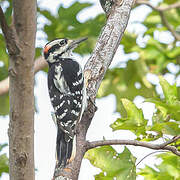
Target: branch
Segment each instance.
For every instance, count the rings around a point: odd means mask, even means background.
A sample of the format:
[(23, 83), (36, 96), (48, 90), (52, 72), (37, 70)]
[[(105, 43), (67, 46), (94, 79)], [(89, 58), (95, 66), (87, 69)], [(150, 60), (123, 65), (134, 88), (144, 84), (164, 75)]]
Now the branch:
[(176, 2), (178, 3), (171, 4), (166, 7), (160, 7), (158, 8), (162, 11), (166, 11), (174, 8), (180, 8), (180, 2)]
[(173, 28), (169, 23), (166, 18), (163, 11), (159, 11), (161, 18), (162, 22), (172, 34), (177, 41), (180, 41), (180, 35), (177, 33), (176, 32)]
[(147, 1), (143, 0), (139, 0), (135, 2), (137, 3), (135, 4), (143, 5), (143, 4), (148, 6), (154, 10), (159, 12), (160, 14), (161, 19), (162, 23), (162, 25), (163, 23), (165, 27), (166, 26), (169, 31), (170, 31), (176, 40), (176, 41), (180, 41), (180, 35), (177, 33), (176, 32), (173, 28), (169, 23), (166, 18), (164, 14), (164, 11), (171, 10), (169, 9), (175, 8), (179, 8), (180, 6), (180, 2), (175, 3), (170, 5), (166, 7), (156, 7), (152, 5), (152, 4)]
[(180, 6), (180, 2), (179, 2), (172, 4), (171, 4), (166, 7), (156, 7), (152, 5), (149, 1), (143, 0), (137, 0), (136, 3), (137, 4), (142, 5), (143, 4), (148, 6), (157, 11), (165, 11), (175, 8), (179, 8)]
[(159, 11), (159, 8), (154, 6), (150, 3), (148, 2), (150, 1), (142, 0), (137, 0), (136, 3), (136, 4), (141, 5), (146, 5), (153, 9), (154, 10)]
[[(84, 69), (85, 74), (86, 84), (88, 85), (87, 89), (89, 98), (90, 97), (95, 98), (101, 82), (108, 68), (112, 61), (116, 51), (119, 46), (120, 42), (126, 27), (129, 19), (129, 15), (131, 7), (133, 4), (133, 0), (124, 0), (123, 4), (118, 6), (116, 1), (116, 3), (114, 9), (114, 11), (112, 7), (112, 11), (109, 17), (101, 35), (99, 37), (92, 55), (85, 66), (85, 71)], [(120, 0), (120, 4), (122, 3), (121, 0)]]
[[(88, 97), (90, 97), (92, 101), (94, 101), (98, 90), (104, 76), (108, 68), (112, 61), (124, 32), (128, 22), (131, 9), (133, 5), (133, 0), (123, 0), (123, 3), (121, 3), (121, 0), (117, 0), (115, 5), (113, 6), (109, 15), (105, 26), (103, 27), (102, 32), (99, 37), (94, 50), (90, 58), (85, 66), (84, 73), (86, 83), (87, 87), (87, 93)], [(85, 141), (87, 131), (90, 125), (96, 109), (93, 104), (89, 102), (87, 109), (83, 115), (82, 119), (77, 128), (77, 148), (76, 146), (77, 152), (75, 158), (72, 162), (67, 165), (65, 169), (58, 173), (58, 177), (54, 177), (56, 180), (61, 177), (67, 177), (74, 180), (78, 179), (81, 163), (84, 155), (86, 151), (86, 139)]]
[(180, 135), (178, 136), (177, 136), (170, 140), (164, 143), (160, 144), (153, 144), (145, 142), (142, 142), (134, 140), (105, 140), (99, 141), (87, 142), (86, 146), (87, 150), (100, 146), (109, 145), (128, 145), (139, 146), (148, 148), (156, 150), (166, 150), (170, 151), (175, 154), (179, 156), (180, 156), (180, 151), (178, 151), (176, 147), (172, 146), (167, 146), (170, 144), (178, 140), (179, 138), (180, 140)]
[(10, 28), (9, 27), (6, 21), (5, 16), (1, 7), (0, 5), (0, 21), (1, 27), (5, 37), (7, 38), (9, 35)]
[[(47, 67), (47, 63), (42, 56), (40, 57), (35, 60), (34, 71), (36, 73), (46, 67)], [(7, 77), (7, 78), (1, 81), (0, 82), (0, 96), (5, 94), (8, 93), (9, 89), (9, 77)]]
[(18, 39), (14, 30), (14, 28), (9, 27), (6, 20), (5, 16), (1, 7), (0, 5), (0, 22), (1, 28), (5, 38), (6, 44), (9, 54), (10, 55), (18, 55), (20, 53), (20, 49), (18, 44), (18, 40), (16, 39)]
[(165, 150), (158, 150), (160, 151), (155, 151), (148, 154), (141, 159), (136, 165), (136, 167), (146, 158), (152, 155), (152, 154), (159, 153), (163, 153), (161, 152), (165, 153), (163, 152), (169, 152)]

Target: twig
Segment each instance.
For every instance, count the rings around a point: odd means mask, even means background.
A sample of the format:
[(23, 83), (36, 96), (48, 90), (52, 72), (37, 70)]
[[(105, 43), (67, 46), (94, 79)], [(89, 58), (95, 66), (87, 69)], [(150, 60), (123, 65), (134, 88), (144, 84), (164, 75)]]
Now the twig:
[(173, 142), (178, 141), (176, 140), (180, 139), (180, 135), (172, 139), (171, 140), (161, 144), (153, 144), (145, 142), (141, 142), (136, 140), (105, 140), (99, 141), (87, 142), (86, 146), (87, 150), (100, 146), (109, 145), (128, 145), (139, 146), (148, 148), (158, 150), (166, 150), (170, 151), (175, 154), (179, 156), (180, 156), (180, 151), (177, 150), (176, 147), (172, 146), (167, 146)]
[(179, 41), (180, 39), (180, 35), (177, 33), (176, 32), (169, 23), (166, 18), (163, 11), (159, 11), (161, 18), (162, 22), (172, 34), (177, 41)]
[(178, 3), (171, 4), (166, 7), (160, 7), (158, 8), (162, 11), (166, 11), (174, 8), (180, 8), (180, 2), (176, 2)]
[(180, 41), (180, 35), (177, 33), (176, 32), (169, 23), (166, 18), (164, 14), (164, 11), (171, 10), (169, 9), (175, 8), (179, 8), (180, 6), (180, 2), (175, 3), (170, 5), (167, 7), (156, 7), (152, 5), (152, 4), (147, 1), (143, 0), (140, 0), (136, 1), (136, 4), (142, 5), (143, 4), (148, 6), (154, 10), (159, 12), (160, 14), (160, 15), (162, 22), (172, 34), (176, 40), (176, 41)]
[(164, 147), (178, 140), (179, 138), (180, 140), (180, 135), (174, 137), (168, 141), (165, 142), (161, 144), (162, 146), (163, 147)]
[(165, 11), (175, 8), (179, 8), (180, 6), (180, 2), (179, 2), (172, 4), (171, 4), (166, 7), (159, 7), (161, 6), (157, 7), (153, 6), (149, 1), (143, 0), (137, 0), (136, 3), (137, 4), (141, 5), (142, 4), (146, 5), (157, 11)]
[(0, 5), (0, 22), (3, 34), (4, 34), (5, 39), (7, 48), (10, 56), (17, 55), (20, 53), (20, 48), (18, 44), (18, 39), (17, 37), (14, 29), (8, 26), (5, 16), (1, 7)]
[[(41, 70), (46, 67), (47, 67), (48, 64), (47, 63), (42, 56), (40, 57), (35, 60), (34, 71), (36, 73), (40, 70)], [(0, 96), (7, 93), (9, 90), (9, 77), (7, 77), (7, 78), (1, 81), (0, 82)]]
[(162, 150), (158, 151), (152, 152), (143, 157), (136, 165), (136, 167), (146, 158), (151, 155), (156, 153), (167, 152), (169, 151), (166, 150)]
[(149, 1), (142, 0), (138, 0), (137, 2), (136, 0), (136, 4), (141, 5), (147, 5), (148, 6), (154, 10), (159, 11), (159, 8), (154, 6), (150, 3), (149, 2)]
[(1, 7), (0, 5), (0, 22), (3, 33), (5, 37), (5, 39), (9, 39), (8, 38), (10, 34), (9, 34), (11, 30), (10, 29), (6, 21), (5, 16)]

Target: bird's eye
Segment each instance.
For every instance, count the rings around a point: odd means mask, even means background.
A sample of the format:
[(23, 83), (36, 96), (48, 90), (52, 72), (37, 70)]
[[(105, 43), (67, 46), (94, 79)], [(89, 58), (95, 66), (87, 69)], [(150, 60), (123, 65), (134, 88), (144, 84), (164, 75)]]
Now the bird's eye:
[(62, 40), (59, 44), (61, 45), (59, 46), (63, 46), (67, 44), (67, 39)]

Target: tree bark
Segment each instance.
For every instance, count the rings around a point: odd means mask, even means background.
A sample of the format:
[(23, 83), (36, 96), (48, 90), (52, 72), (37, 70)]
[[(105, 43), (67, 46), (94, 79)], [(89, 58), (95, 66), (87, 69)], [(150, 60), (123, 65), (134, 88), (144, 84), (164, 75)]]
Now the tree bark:
[[(16, 44), (18, 48), (14, 50), (9, 51), (9, 47), (7, 47), (9, 52), (10, 60), (9, 70), (10, 84), (9, 94), (10, 98), (10, 121), (8, 133), (9, 135), (9, 150), (10, 180), (34, 180), (34, 67), (35, 45), (36, 23), (36, 0), (13, 0), (13, 21), (12, 34), (11, 39), (13, 39)], [(7, 44), (10, 46), (12, 44)]]
[[(106, 23), (99, 37), (94, 50), (90, 58), (85, 66), (84, 73), (87, 89), (87, 93), (88, 97), (90, 97), (92, 101), (94, 101), (101, 82), (108, 68), (112, 61), (116, 51), (119, 45), (129, 19), (131, 9), (133, 5), (133, 0), (116, 0), (115, 4), (111, 11)], [(85, 153), (87, 151), (86, 134), (88, 129), (90, 125), (95, 112), (95, 108), (91, 101), (90, 103), (89, 101), (87, 110), (84, 113), (81, 121), (77, 129), (77, 148), (76, 146), (77, 152), (75, 158), (71, 163), (67, 165), (65, 169), (61, 171), (58, 175), (59, 176), (52, 179), (59, 180), (63, 179), (73, 180), (77, 180), (79, 175), (81, 163)]]

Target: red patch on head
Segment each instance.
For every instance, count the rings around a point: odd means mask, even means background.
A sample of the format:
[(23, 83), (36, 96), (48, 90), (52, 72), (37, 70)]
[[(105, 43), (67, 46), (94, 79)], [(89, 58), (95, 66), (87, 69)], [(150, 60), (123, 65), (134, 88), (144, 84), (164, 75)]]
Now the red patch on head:
[(46, 45), (44, 48), (44, 52), (45, 54), (49, 52), (48, 51), (50, 48), (50, 46)]

